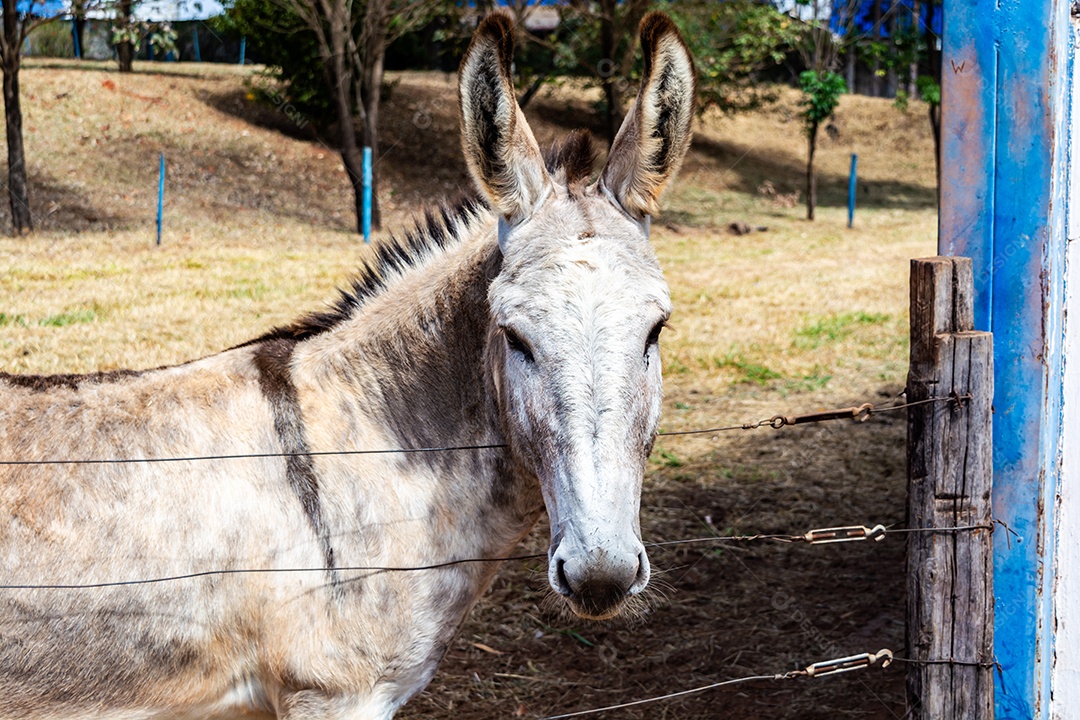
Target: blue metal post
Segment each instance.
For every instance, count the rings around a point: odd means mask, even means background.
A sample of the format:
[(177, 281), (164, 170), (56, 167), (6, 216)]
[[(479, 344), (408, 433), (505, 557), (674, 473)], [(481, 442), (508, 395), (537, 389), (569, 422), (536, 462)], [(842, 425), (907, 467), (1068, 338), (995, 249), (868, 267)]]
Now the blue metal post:
[(77, 18), (73, 17), (72, 20), (72, 32), (74, 51), (74, 55), (76, 59), (81, 59), (82, 57), (77, 25)]
[(849, 178), (848, 207), (848, 220), (847, 227), (852, 229), (855, 209), (856, 197), (857, 161), (857, 154), (851, 154), (851, 161)]
[(246, 45), (246, 36), (242, 36), (240, 44), (239, 61), (239, 65), (245, 65)]
[(1066, 98), (1072, 54), (1068, 0), (1030, 0), (988, 3), (983, 0), (944, 0), (942, 106), (942, 194), (939, 253), (972, 257), (975, 280), (975, 326), (994, 333), (993, 515), (1012, 530), (994, 534), (995, 648), (995, 699), (997, 720), (1046, 720), (1049, 716), (1054, 646), (1055, 521), (1062, 400), (1065, 238), (1064, 212), (1068, 182)]
[(365, 243), (370, 243), (372, 200), (372, 149), (364, 146), (362, 154), (362, 181), (363, 185), (362, 196), (362, 231)]
[(193, 29), (193, 42), (194, 58), (196, 62), (201, 62), (201, 55), (200, 51), (198, 30), (196, 26)]
[(159, 164), (159, 181), (156, 225), (157, 231), (156, 244), (160, 246), (162, 233), (163, 203), (165, 177), (165, 161), (164, 154), (161, 152)]

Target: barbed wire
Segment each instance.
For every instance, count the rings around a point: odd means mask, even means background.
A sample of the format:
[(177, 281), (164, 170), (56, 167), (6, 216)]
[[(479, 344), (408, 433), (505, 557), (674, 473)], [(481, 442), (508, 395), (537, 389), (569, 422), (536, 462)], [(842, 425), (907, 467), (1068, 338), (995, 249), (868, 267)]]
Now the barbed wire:
[[(357, 572), (378, 573), (431, 571), (465, 564), (518, 561), (546, 558), (547, 552), (484, 558), (463, 558), (415, 566), (338, 566), (331, 568), (324, 566), (267, 568), (224, 568), (137, 579), (80, 583), (26, 583), (0, 584), (0, 591), (28, 590), (82, 590), (158, 584), (203, 578), (236, 575), (325, 573), (329, 570), (345, 573)], [(817, 545), (866, 540), (880, 541), (889, 533), (938, 532), (964, 532), (982, 530), (993, 530), (993, 525), (975, 525), (951, 527), (917, 528), (888, 528), (879, 524), (872, 527), (862, 526), (849, 526), (813, 529), (801, 535), (789, 534), (763, 534), (718, 536), (643, 543), (647, 548), (661, 548), (683, 545), (709, 543), (768, 541)]]
[[(87, 465), (116, 465), (146, 463), (170, 463), (251, 459), (271, 459), (275, 458), (410, 454), (488, 450), (507, 448), (506, 443), (492, 444), (476, 444), (406, 448), (246, 453), (236, 453), (167, 457), (129, 458), (98, 458), (80, 459), (66, 458), (31, 460), (0, 460), (0, 466)], [(802, 424), (846, 419), (860, 423), (869, 420), (873, 415), (897, 411), (931, 403), (962, 403), (972, 399), (970, 395), (961, 396), (954, 394), (950, 396), (935, 397), (876, 409), (870, 402), (850, 407), (798, 415), (775, 415), (767, 419), (730, 426), (693, 430), (660, 432), (657, 436), (666, 437), (716, 433), (739, 430), (746, 431), (767, 427), (775, 429)]]

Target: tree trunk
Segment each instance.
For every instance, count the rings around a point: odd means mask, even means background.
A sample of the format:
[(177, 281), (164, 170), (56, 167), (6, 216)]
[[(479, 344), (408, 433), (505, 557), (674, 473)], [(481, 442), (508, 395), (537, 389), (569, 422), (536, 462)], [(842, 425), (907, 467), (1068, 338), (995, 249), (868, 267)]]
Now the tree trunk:
[[(127, 41), (116, 44), (116, 48), (119, 72), (124, 73), (132, 72), (135, 50), (133, 44)], [(132, 0), (121, 0), (119, 7), (120, 22), (125, 28), (131, 25), (132, 4)]]
[[(361, 159), (356, 137), (356, 131), (353, 119), (352, 104), (349, 92), (351, 85), (345, 66), (344, 42), (342, 42), (340, 51), (335, 52), (333, 59), (333, 70), (335, 89), (335, 104), (338, 118), (340, 154), (351, 185), (354, 192), (354, 204), (357, 233), (362, 232), (363, 203), (363, 180)], [(331, 32), (338, 32), (335, 28)]]
[[(881, 97), (882, 93), (880, 72), (881, 68), (880, 60), (876, 52), (875, 54), (872, 68), (871, 85), (871, 95), (874, 97)], [(882, 15), (881, 0), (875, 0), (873, 7), (873, 41), (878, 44), (881, 40), (882, 34)]]
[(371, 223), (373, 229), (381, 229), (381, 209), (376, 191), (379, 185), (379, 128), (378, 124), (381, 93), (384, 71), (385, 44), (377, 38), (385, 38), (385, 32), (375, 33), (375, 39), (369, 43), (365, 82), (366, 90), (359, 101), (364, 103), (363, 122), (363, 144), (372, 149), (372, 190)]
[(807, 211), (807, 219), (811, 221), (814, 219), (816, 204), (816, 175), (814, 167), (814, 160), (819, 124), (815, 121), (811, 127), (808, 134), (808, 155), (806, 177)]
[[(937, 46), (938, 39), (933, 30), (938, 5), (932, 0), (928, 0), (927, 7), (925, 33), (925, 40), (927, 44), (927, 63), (930, 76), (940, 87), (942, 80), (942, 64), (941, 53)], [(941, 112), (940, 105), (931, 104), (929, 110), (929, 118), (934, 139), (935, 166), (936, 170), (938, 207), (940, 208), (941, 188)]]
[(941, 109), (940, 104), (933, 103), (929, 105), (929, 119), (931, 126), (934, 142), (934, 153), (936, 177), (936, 194), (938, 207), (940, 208), (941, 192)]
[(603, 66), (598, 68), (601, 78), (605, 96), (606, 127), (609, 145), (613, 143), (622, 122), (623, 110), (617, 81), (619, 77), (615, 58), (617, 47), (615, 28), (615, 15), (616, 9), (614, 0), (603, 0), (600, 4), (601, 9), (600, 28), (600, 48)]
[(3, 0), (4, 56), (2, 62), (6, 134), (8, 150), (8, 193), (14, 234), (20, 235), (32, 231), (33, 226), (29, 203), (18, 78), (20, 59), (22, 31), (14, 0)]
[(856, 73), (856, 46), (853, 44), (846, 49), (846, 80), (849, 93), (857, 93), (856, 84), (857, 80)]

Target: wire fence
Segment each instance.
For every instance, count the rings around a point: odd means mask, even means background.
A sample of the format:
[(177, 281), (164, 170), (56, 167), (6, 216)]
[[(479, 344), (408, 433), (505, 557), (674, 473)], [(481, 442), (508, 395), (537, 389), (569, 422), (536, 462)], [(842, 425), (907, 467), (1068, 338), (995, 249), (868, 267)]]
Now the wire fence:
[[(540, 720), (563, 720), (667, 701), (724, 687), (757, 682), (782, 682), (817, 678), (879, 666), (885, 668), (894, 662), (929, 665), (975, 665), (993, 668), (997, 663), (974, 663), (945, 658), (918, 660), (896, 656), (887, 648), (874, 653), (866, 653), (817, 662), (798, 670), (752, 675), (720, 681), (683, 690), (622, 703), (544, 717)], [(888, 536), (916, 533), (940, 533), (993, 532), (995, 523), (1015, 535), (1003, 522), (995, 521), (991, 524), (963, 525), (949, 527), (907, 528), (881, 524), (815, 528), (799, 534), (760, 533), (686, 538), (645, 543), (647, 548), (660, 549), (678, 546), (765, 542), (772, 543), (820, 545), (866, 541), (880, 542)], [(243, 453), (174, 457), (124, 458), (60, 458), (37, 460), (0, 460), (0, 466), (57, 465), (102, 465), (148, 463), (170, 463), (274, 458), (428, 453), (478, 451), (506, 448), (506, 444), (476, 444), (455, 446), (328, 451)], [(660, 437), (700, 435), (768, 428), (776, 430), (802, 424), (842, 420), (864, 422), (876, 415), (901, 411), (911, 407), (934, 403), (961, 404), (972, 398), (955, 395), (947, 397), (936, 397), (877, 408), (871, 403), (798, 415), (777, 415), (751, 422), (701, 429), (661, 432)], [(326, 566), (313, 567), (239, 568), (211, 569), (163, 576), (80, 583), (36, 583), (0, 584), (0, 591), (73, 591), (159, 584), (233, 575), (326, 573)], [(487, 558), (462, 558), (414, 566), (342, 566), (334, 568), (337, 573), (378, 573), (436, 571), (466, 564), (536, 560), (546, 557), (547, 553), (529, 553)]]
[[(299, 457), (355, 456), (366, 455), (415, 454), (503, 449), (508, 448), (505, 443), (427, 447), (285, 452), (239, 453), (172, 457), (114, 458), (57, 458), (26, 460), (0, 459), (0, 466), (83, 465), (100, 465), (154, 463), (168, 463)], [(798, 415), (775, 415), (766, 419), (734, 425), (693, 430), (659, 432), (658, 436), (665, 437), (710, 434), (734, 431), (749, 431), (767, 427), (776, 429), (803, 424), (847, 419), (857, 422), (865, 422), (876, 414), (895, 412), (912, 407), (933, 403), (961, 403), (969, 400), (970, 396), (953, 396), (949, 397), (933, 397), (918, 401), (878, 408), (869, 403), (838, 409)]]

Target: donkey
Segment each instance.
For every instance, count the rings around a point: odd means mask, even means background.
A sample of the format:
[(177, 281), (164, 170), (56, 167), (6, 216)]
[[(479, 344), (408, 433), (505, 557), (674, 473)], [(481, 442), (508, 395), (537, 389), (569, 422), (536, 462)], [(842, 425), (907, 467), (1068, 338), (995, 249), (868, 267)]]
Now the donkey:
[[(512, 92), (512, 23), (500, 14), (482, 21), (461, 65), (459, 92), (464, 155), (490, 209), (477, 200), (431, 212), (402, 240), (385, 242), (334, 306), (220, 354), (158, 370), (40, 377), (0, 375), (0, 714), (2, 718), (198, 718), (268, 716), (287, 720), (386, 719), (428, 683), (466, 613), (489, 585), (499, 564), (546, 509), (551, 523), (548, 582), (574, 613), (595, 620), (613, 616), (648, 585), (650, 571), (638, 521), (641, 482), (661, 411), (660, 333), (670, 312), (669, 292), (648, 241), (649, 219), (690, 144), (695, 75), (686, 46), (669, 18), (653, 12), (640, 25), (646, 67), (639, 94), (598, 179), (591, 182), (594, 158), (588, 136), (576, 132), (544, 158)], [(123, 461), (56, 464), (57, 459)]]

